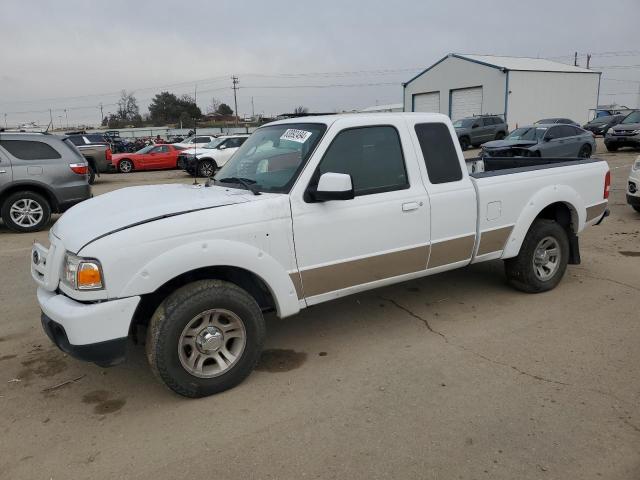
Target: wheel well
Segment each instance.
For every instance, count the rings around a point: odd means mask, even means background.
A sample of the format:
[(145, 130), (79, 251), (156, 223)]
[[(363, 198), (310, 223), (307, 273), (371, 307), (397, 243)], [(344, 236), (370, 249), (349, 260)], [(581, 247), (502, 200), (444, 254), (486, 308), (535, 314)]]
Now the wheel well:
[(201, 268), (184, 273), (170, 280), (153, 292), (143, 295), (134, 315), (130, 331), (134, 338), (138, 337), (137, 332), (139, 326), (146, 327), (151, 317), (157, 308), (172, 292), (189, 283), (199, 280), (209, 280), (214, 279), (227, 281), (236, 285), (248, 292), (256, 301), (263, 312), (274, 311), (276, 307), (275, 301), (271, 292), (265, 282), (258, 276), (252, 272), (241, 268), (228, 266), (214, 266)]
[(546, 207), (540, 212), (536, 218), (541, 218), (553, 220), (562, 226), (566, 232), (570, 247), (569, 264), (580, 264), (580, 257), (577, 233), (579, 222), (577, 213), (573, 206), (563, 202), (556, 202)]
[(32, 184), (16, 184), (18, 185), (13, 185), (5, 190), (0, 194), (0, 206), (3, 205), (7, 197), (16, 192), (23, 191), (27, 191), (37, 193), (41, 195), (49, 201), (50, 206), (53, 213), (57, 213), (59, 208), (57, 200), (52, 192), (47, 189), (47, 188)]

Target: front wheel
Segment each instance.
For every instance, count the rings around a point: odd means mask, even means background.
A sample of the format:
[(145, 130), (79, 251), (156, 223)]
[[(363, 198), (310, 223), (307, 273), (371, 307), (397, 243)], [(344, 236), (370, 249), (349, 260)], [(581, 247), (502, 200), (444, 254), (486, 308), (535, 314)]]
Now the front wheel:
[(197, 167), (198, 175), (202, 177), (211, 177), (215, 173), (216, 165), (214, 161), (209, 159), (204, 159), (199, 162)]
[(526, 235), (518, 255), (514, 258), (505, 260), (505, 271), (509, 283), (516, 288), (527, 293), (539, 293), (555, 288), (562, 278), (566, 270), (569, 254), (569, 243), (566, 232), (563, 227), (553, 220), (545, 219), (536, 219), (533, 223)]
[(635, 205), (631, 207), (637, 212), (640, 213), (640, 206)]
[(254, 298), (233, 283), (217, 280), (203, 280), (191, 283), (175, 291), (158, 307), (150, 322), (147, 335), (147, 357), (153, 371), (170, 389), (183, 396), (195, 398), (211, 395), (231, 388), (242, 382), (253, 370), (260, 356), (264, 342), (266, 329), (262, 313)]
[(127, 159), (124, 159), (119, 162), (118, 166), (118, 170), (122, 173), (130, 173), (133, 169), (133, 164), (131, 160)]

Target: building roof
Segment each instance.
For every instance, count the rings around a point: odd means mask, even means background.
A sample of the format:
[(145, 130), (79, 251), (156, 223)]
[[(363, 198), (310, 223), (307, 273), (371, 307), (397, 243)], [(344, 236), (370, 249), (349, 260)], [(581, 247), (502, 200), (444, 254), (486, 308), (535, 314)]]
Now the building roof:
[(509, 71), (527, 71), (550, 72), (587, 73), (596, 74), (600, 74), (600, 72), (540, 58), (520, 57), (516, 57), (489, 55), (466, 54), (450, 53), (410, 79), (404, 84), (405, 86), (448, 58), (453, 57), (481, 64), (493, 68)]
[(464, 54), (452, 54), (450, 55), (459, 58), (466, 59), (491, 66), (508, 70), (523, 71), (569, 72), (582, 73), (599, 73), (588, 69), (565, 64), (541, 58), (515, 57), (488, 55)]

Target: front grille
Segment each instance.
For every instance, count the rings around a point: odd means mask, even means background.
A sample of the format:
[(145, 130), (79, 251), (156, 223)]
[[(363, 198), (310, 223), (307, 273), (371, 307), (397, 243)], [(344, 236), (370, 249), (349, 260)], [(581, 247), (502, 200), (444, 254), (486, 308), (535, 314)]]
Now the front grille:
[(634, 130), (616, 130), (612, 133), (615, 135), (632, 135)]

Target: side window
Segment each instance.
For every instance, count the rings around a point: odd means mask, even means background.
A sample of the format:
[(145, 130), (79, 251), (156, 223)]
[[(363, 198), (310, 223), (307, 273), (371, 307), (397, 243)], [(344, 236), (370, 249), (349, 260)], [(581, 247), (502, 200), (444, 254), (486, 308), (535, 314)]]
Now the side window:
[(492, 118), (490, 117), (486, 117), (484, 118), (483, 119), (483, 126), (492, 126), (494, 123)]
[(0, 140), (0, 145), (8, 151), (13, 157), (23, 160), (36, 160), (57, 159), (62, 157), (56, 150), (46, 143), (38, 141), (16, 140)]
[(240, 146), (240, 139), (238, 138), (230, 138), (225, 144), (226, 147), (229, 148), (236, 148)]
[(492, 116), (493, 122), (495, 125), (499, 125), (503, 123), (502, 119), (499, 117), (493, 117)]
[(415, 124), (415, 131), (421, 148), (430, 182), (436, 184), (458, 181), (462, 179), (462, 173), (458, 156), (449, 130), (445, 124), (440, 123)]
[(161, 146), (157, 146), (153, 148), (148, 152), (151, 153), (160, 153), (162, 152), (162, 148)]
[(163, 153), (168, 153), (170, 150), (168, 146), (166, 145), (164, 145), (159, 147), (160, 150), (159, 151)]
[(577, 134), (574, 128), (570, 126), (566, 125), (561, 125), (563, 126), (556, 127), (559, 129), (560, 133), (560, 137), (563, 138), (569, 137), (577, 135)]
[(388, 126), (374, 126), (370, 127), (353, 128), (341, 131), (334, 139), (324, 155), (318, 168), (319, 175), (329, 172), (351, 174), (355, 196), (405, 189), (409, 187), (402, 149), (398, 133), (394, 127)]
[(561, 138), (561, 131), (560, 133), (559, 127), (553, 127), (549, 128), (544, 138), (553, 139)]
[(208, 143), (210, 142), (210, 138), (208, 137), (196, 137), (194, 143)]
[(238, 140), (238, 146), (242, 146), (248, 138), (249, 137), (240, 137)]

